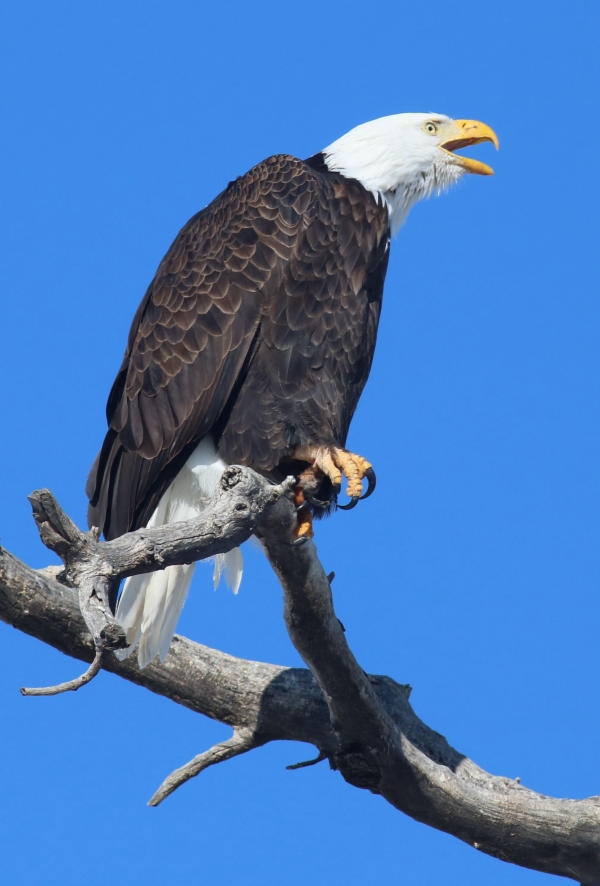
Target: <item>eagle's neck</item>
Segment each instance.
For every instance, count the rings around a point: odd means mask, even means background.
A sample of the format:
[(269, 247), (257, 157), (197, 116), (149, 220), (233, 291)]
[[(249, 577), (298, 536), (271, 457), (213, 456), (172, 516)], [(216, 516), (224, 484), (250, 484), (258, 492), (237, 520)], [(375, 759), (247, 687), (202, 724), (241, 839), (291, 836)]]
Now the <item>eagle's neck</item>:
[(381, 118), (359, 126), (342, 136), (322, 151), (321, 155), (328, 170), (358, 181), (379, 200), (387, 206), (392, 235), (398, 231), (416, 202), (444, 189), (457, 180), (462, 175), (462, 169), (443, 162), (424, 156), (407, 137), (407, 129), (400, 119), (403, 115)]
[(428, 174), (424, 173), (416, 178), (394, 182), (390, 176), (381, 175), (381, 164), (360, 158), (354, 159), (343, 156), (342, 152), (327, 149), (316, 156), (320, 159), (322, 171), (327, 170), (358, 181), (367, 190), (374, 195), (377, 201), (387, 206), (391, 232), (394, 236), (405, 221), (411, 209), (416, 202), (427, 197), (441, 186), (436, 180), (435, 169)]
[[(385, 205), (388, 211), (388, 217), (393, 234), (399, 228), (407, 214), (409, 206), (403, 214), (397, 203), (397, 195), (390, 192), (386, 194), (377, 189), (370, 188), (356, 175), (351, 175), (345, 170), (341, 170), (334, 168), (329, 164), (327, 156), (324, 152), (320, 152), (303, 161), (316, 171), (322, 173), (335, 173), (344, 177), (358, 180), (361, 185), (373, 195), (378, 203)], [(402, 220), (392, 228), (393, 222), (400, 217), (402, 213)]]

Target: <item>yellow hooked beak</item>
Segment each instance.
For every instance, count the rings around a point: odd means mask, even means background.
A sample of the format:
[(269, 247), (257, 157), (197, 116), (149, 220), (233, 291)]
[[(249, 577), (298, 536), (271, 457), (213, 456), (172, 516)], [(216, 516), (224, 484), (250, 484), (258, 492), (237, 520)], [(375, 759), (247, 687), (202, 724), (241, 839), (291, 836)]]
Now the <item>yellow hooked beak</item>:
[(498, 138), (494, 131), (486, 124), (476, 120), (453, 120), (446, 124), (440, 130), (441, 140), (440, 147), (452, 157), (452, 162), (464, 168), (466, 172), (485, 175), (493, 175), (493, 170), (488, 165), (477, 160), (452, 153), (456, 149), (488, 141), (492, 142), (497, 150), (499, 146)]

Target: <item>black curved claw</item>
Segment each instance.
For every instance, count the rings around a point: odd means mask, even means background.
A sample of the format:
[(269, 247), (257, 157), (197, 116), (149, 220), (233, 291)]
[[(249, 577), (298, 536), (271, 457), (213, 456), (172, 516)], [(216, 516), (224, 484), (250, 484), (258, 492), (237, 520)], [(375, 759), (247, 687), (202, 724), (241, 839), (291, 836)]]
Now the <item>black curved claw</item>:
[(364, 476), (368, 482), (367, 491), (362, 495), (360, 500), (364, 500), (368, 498), (374, 491), (376, 487), (376, 476), (372, 466), (365, 471)]
[(301, 536), (289, 542), (288, 541), (289, 546), (295, 547), (299, 547), (303, 545), (308, 541), (308, 537), (306, 536)]
[(353, 496), (350, 502), (346, 505), (338, 505), (338, 509), (347, 510), (353, 509), (357, 505), (360, 500), (360, 496)]

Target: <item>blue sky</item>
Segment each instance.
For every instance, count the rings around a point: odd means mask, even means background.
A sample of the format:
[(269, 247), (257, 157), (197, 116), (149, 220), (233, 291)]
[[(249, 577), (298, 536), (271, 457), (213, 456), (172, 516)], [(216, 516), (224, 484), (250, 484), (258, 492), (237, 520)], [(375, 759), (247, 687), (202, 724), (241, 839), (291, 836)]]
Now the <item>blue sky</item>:
[[(593, 2), (529, 4), (506, 2), (330, 4), (145, 3), (55, 3), (6, 6), (0, 20), (3, 141), (1, 240), (3, 431), (0, 441), (1, 544), (35, 567), (53, 560), (38, 540), (26, 497), (32, 489), (48, 485), (75, 520), (85, 523), (84, 480), (104, 433), (104, 402), (123, 353), (129, 323), (160, 259), (183, 223), (235, 177), (272, 152), (310, 155), (359, 122), (399, 111), (432, 111), (485, 120), (500, 135), (499, 155), (488, 144), (472, 151), (496, 169), (494, 178), (468, 177), (447, 195), (416, 207), (393, 245), (375, 364), (350, 433), (349, 445), (375, 463), (378, 489), (369, 501), (318, 526), (317, 543), (326, 570), (335, 569), (334, 601), (362, 667), (411, 684), (416, 713), (482, 766), (549, 795), (578, 797), (598, 793), (599, 470), (597, 236), (597, 37), (600, 15)], [(2, 624), (3, 790), (3, 868), (8, 883), (105, 883), (170, 883), (182, 879), (215, 884), (391, 883), (506, 886), (536, 886), (553, 878), (503, 864), (403, 816), (378, 798), (348, 786), (325, 765), (288, 773), (285, 765), (311, 756), (312, 748), (275, 744), (208, 771), (155, 810), (144, 804), (167, 772), (230, 733), (225, 728), (106, 674), (77, 694), (49, 699), (21, 699), (17, 687), (69, 678), (79, 664)], [(283, 628), (280, 590), (259, 553), (250, 550), (240, 595), (212, 591), (207, 567), (200, 568), (179, 629), (188, 636), (236, 655), (293, 665), (299, 662)]]

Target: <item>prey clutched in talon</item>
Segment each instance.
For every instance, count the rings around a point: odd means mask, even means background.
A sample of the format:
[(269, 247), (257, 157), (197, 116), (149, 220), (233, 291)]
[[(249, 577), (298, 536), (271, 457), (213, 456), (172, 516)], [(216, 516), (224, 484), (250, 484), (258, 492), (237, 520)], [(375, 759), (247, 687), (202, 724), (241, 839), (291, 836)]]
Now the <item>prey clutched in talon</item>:
[[(314, 469), (323, 473), (331, 482), (334, 492), (338, 493), (341, 487), (342, 477), (347, 479), (347, 493), (351, 501), (346, 505), (337, 505), (342, 509), (348, 510), (356, 506), (359, 501), (367, 498), (373, 493), (376, 483), (375, 473), (370, 463), (363, 457), (338, 447), (308, 446), (297, 447), (293, 458), (311, 463)], [(363, 479), (367, 479), (367, 489), (363, 495)]]

